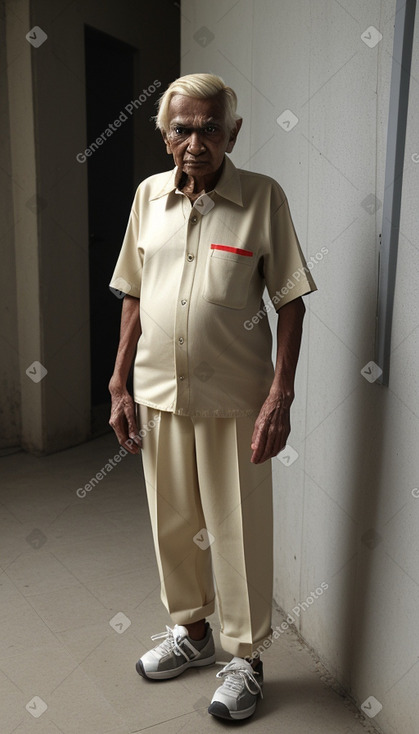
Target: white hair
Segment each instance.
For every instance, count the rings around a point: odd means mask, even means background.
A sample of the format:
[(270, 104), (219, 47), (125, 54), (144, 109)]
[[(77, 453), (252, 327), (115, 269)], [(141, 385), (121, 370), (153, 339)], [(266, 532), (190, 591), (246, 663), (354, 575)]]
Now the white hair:
[(158, 113), (155, 118), (157, 128), (164, 132), (169, 132), (169, 123), (168, 112), (171, 99), (174, 95), (179, 94), (189, 97), (205, 99), (213, 97), (217, 95), (221, 95), (223, 100), (225, 115), (225, 122), (229, 132), (234, 128), (236, 120), (241, 118), (236, 112), (237, 104), (237, 97), (233, 89), (225, 84), (222, 78), (216, 75), (208, 73), (199, 73), (195, 74), (186, 75), (177, 79), (170, 84), (159, 100), (158, 107)]

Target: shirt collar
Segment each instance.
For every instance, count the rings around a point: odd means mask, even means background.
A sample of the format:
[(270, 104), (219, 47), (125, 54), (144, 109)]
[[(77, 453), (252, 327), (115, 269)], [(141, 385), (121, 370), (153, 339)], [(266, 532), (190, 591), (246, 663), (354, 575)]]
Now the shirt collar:
[[(215, 192), (220, 196), (231, 201), (239, 206), (243, 206), (240, 178), (239, 172), (229, 157), (225, 155), (224, 166), (221, 176), (214, 189)], [(167, 178), (160, 190), (149, 198), (150, 201), (160, 198), (176, 190), (175, 179), (177, 168), (176, 167), (167, 173)]]

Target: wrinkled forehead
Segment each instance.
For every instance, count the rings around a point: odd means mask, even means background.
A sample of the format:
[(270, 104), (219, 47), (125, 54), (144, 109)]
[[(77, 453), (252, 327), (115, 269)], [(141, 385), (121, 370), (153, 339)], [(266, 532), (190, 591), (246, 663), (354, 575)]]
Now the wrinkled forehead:
[(188, 97), (184, 95), (176, 94), (171, 98), (168, 111), (169, 123), (172, 127), (173, 124), (181, 124), (188, 127), (201, 127), (209, 123), (216, 123), (223, 126), (225, 120), (225, 112), (222, 99), (218, 96), (203, 99), (199, 98)]

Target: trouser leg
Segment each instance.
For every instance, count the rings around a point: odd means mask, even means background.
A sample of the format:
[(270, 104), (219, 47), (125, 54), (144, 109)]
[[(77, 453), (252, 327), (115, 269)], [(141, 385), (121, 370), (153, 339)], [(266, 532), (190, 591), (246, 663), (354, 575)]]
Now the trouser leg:
[(195, 429), (197, 469), (202, 505), (207, 529), (214, 538), (211, 548), (219, 614), (221, 626), (221, 644), (226, 651), (241, 657), (250, 655), (271, 634), (271, 622), (273, 587), (273, 522), (271, 461), (256, 466), (250, 462), (251, 451), (250, 446), (255, 418), (241, 417), (237, 418), (193, 418)]
[(194, 428), (190, 418), (159, 411), (140, 405), (140, 423), (145, 426), (158, 414), (159, 418), (154, 428), (144, 434), (142, 457), (154, 543), (161, 584), (161, 598), (175, 624), (193, 623), (213, 613), (215, 606), (210, 548), (202, 549), (193, 539), (205, 525), (200, 498), (196, 468)]
[[(153, 534), (162, 587), (161, 597), (176, 624), (189, 624), (214, 612), (214, 595), (211, 564), (212, 557), (221, 627), (221, 643), (225, 650), (241, 657), (250, 655), (271, 633), (273, 567), (272, 494), (271, 462), (253, 466), (250, 461), (250, 442), (255, 419), (246, 418), (188, 418), (162, 412), (156, 428), (147, 433), (143, 440), (143, 461)], [(158, 411), (141, 407), (141, 421), (144, 426)], [(209, 548), (201, 528), (206, 528), (214, 539)]]

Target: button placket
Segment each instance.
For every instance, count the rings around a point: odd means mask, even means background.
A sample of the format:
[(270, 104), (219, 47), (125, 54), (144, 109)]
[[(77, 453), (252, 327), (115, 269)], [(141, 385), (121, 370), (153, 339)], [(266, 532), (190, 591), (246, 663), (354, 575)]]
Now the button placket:
[(184, 263), (180, 285), (175, 318), (175, 366), (177, 385), (177, 396), (175, 408), (187, 411), (189, 407), (189, 381), (188, 358), (188, 322), (190, 298), (196, 271), (196, 257), (198, 250), (201, 216), (192, 209), (187, 228)]

